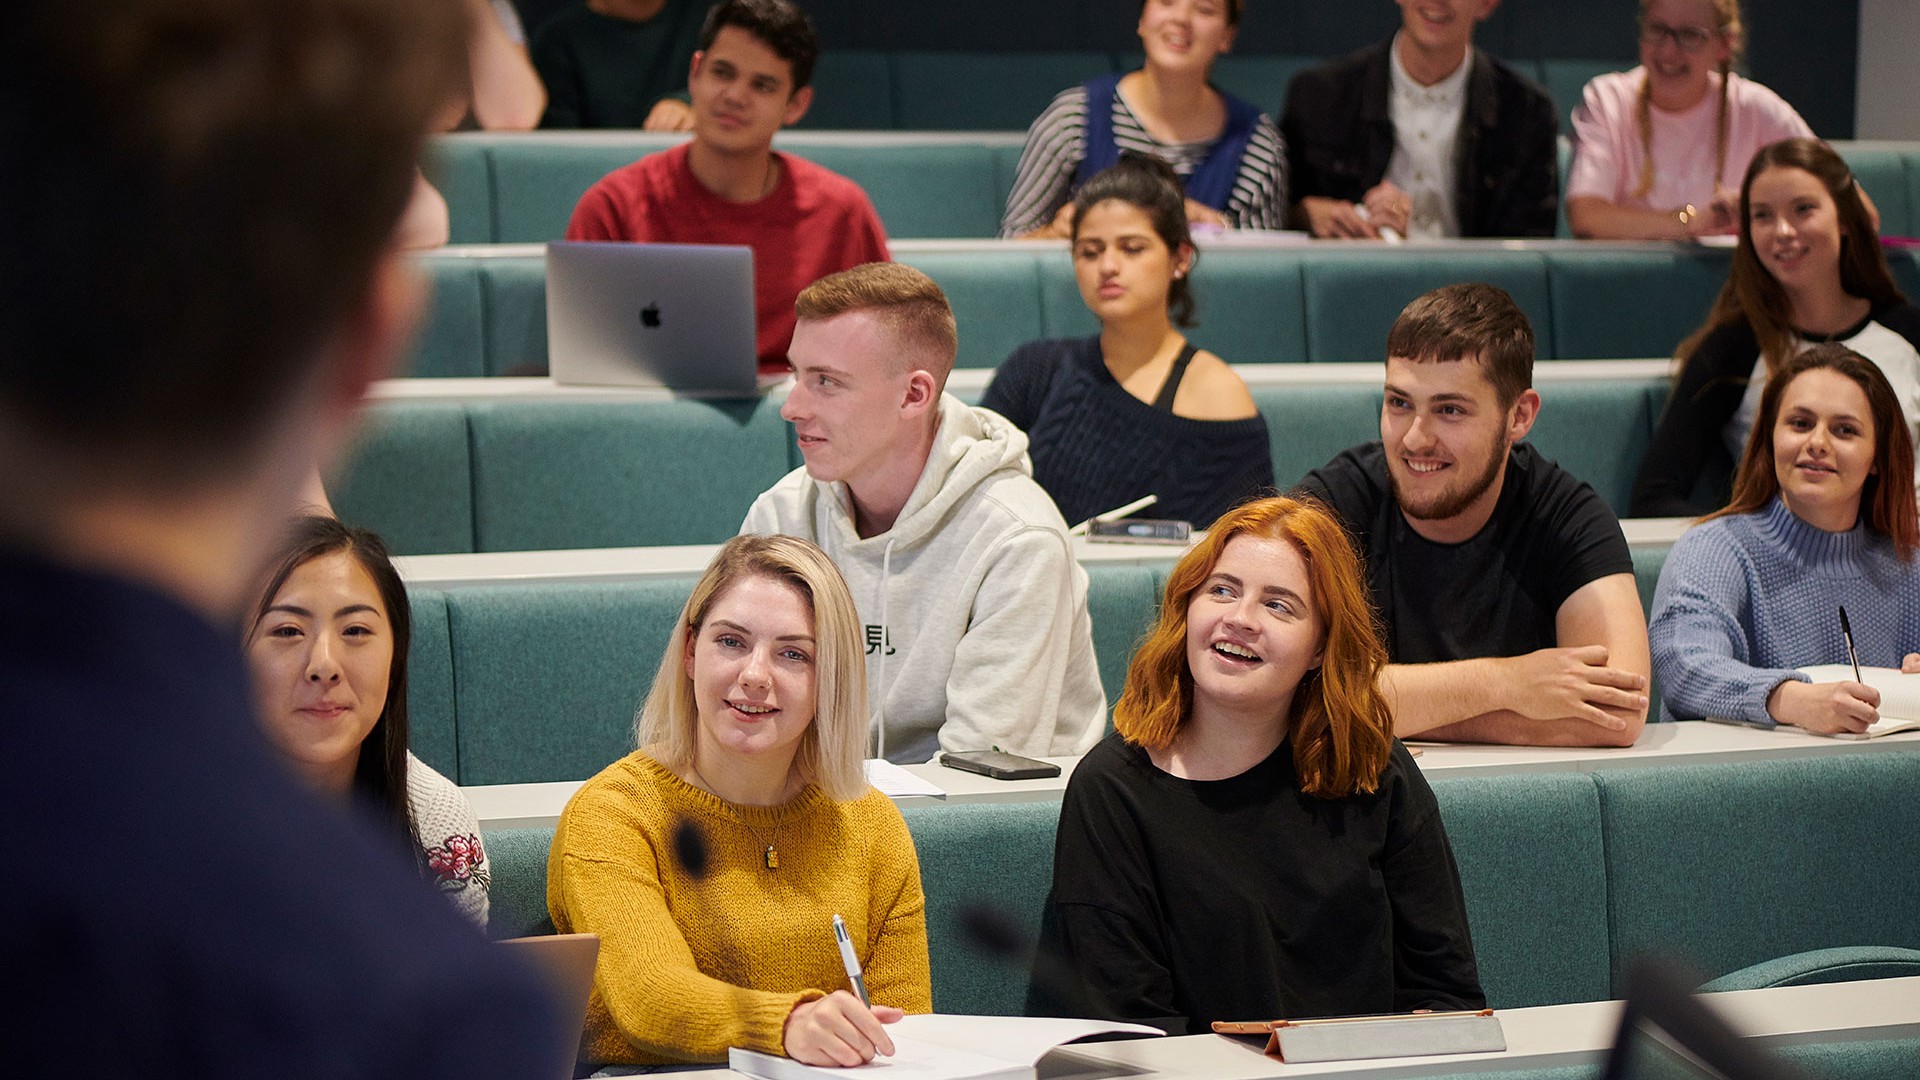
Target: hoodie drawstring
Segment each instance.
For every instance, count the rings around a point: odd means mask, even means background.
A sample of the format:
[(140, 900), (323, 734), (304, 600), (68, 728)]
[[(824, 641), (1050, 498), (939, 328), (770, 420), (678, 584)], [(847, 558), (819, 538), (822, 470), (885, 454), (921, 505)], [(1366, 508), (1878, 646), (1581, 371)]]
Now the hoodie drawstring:
[(881, 634), (881, 641), (878, 653), (878, 672), (874, 689), (877, 694), (875, 716), (877, 735), (877, 758), (886, 760), (886, 733), (885, 704), (887, 692), (885, 675), (886, 659), (889, 646), (888, 609), (888, 592), (887, 585), (890, 574), (890, 562), (894, 539), (890, 536), (883, 551), (882, 574), (879, 585), (879, 615)]

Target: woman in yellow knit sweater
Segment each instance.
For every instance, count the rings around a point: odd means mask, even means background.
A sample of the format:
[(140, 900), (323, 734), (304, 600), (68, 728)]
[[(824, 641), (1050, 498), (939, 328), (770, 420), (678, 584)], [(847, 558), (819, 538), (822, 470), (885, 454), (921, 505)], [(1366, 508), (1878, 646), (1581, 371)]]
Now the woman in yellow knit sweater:
[[(861, 627), (846, 585), (825, 554), (808, 542), (785, 536), (743, 536), (726, 543), (691, 593), (637, 723), (638, 749), (583, 785), (561, 815), (550, 856), (547, 904), (560, 932), (597, 932), (603, 941), (583, 1042), (583, 1057), (591, 1062), (648, 1064), (723, 1061), (730, 1045), (783, 1054), (814, 1065), (856, 1065), (893, 1050), (883, 1024), (932, 1008), (924, 902), (912, 840), (896, 807), (863, 779), (867, 718)], [(834, 914), (842, 915), (864, 968), (871, 1009), (851, 993), (830, 925)]]

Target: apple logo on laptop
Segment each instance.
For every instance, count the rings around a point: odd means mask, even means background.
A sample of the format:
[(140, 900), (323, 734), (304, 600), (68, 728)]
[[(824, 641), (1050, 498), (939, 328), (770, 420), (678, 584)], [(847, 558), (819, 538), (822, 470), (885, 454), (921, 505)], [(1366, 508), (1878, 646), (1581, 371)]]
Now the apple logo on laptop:
[(643, 326), (649, 328), (657, 328), (662, 326), (659, 306), (655, 303), (651, 303), (640, 310), (640, 321)]

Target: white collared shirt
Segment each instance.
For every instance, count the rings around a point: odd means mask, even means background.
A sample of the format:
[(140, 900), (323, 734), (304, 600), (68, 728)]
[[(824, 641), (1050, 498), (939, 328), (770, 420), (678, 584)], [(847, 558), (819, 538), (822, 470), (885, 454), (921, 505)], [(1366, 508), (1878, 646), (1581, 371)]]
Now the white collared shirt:
[(1405, 69), (1398, 54), (1398, 35), (1390, 47), (1390, 115), (1396, 140), (1385, 178), (1409, 194), (1412, 207), (1408, 238), (1435, 239), (1460, 235), (1455, 188), (1458, 137), (1466, 102), (1466, 85), (1471, 63), (1471, 54), (1450, 74), (1432, 86), (1421, 86)]

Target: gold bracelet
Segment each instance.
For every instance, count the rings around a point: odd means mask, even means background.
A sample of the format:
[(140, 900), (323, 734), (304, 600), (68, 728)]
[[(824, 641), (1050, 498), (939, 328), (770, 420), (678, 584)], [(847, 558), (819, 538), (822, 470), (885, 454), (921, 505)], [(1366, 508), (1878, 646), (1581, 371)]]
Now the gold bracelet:
[(1677, 220), (1683, 230), (1687, 228), (1693, 218), (1698, 215), (1694, 204), (1688, 204), (1675, 212)]

